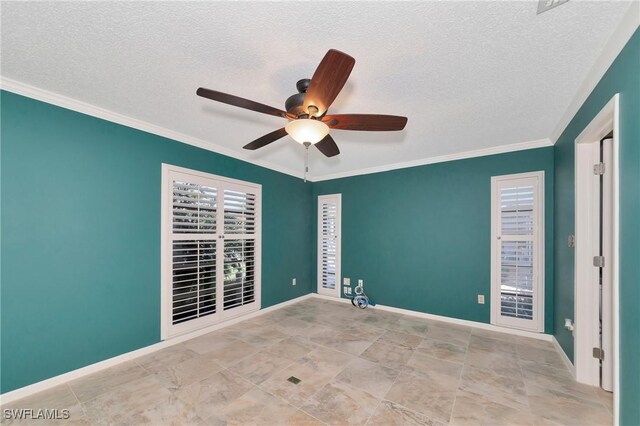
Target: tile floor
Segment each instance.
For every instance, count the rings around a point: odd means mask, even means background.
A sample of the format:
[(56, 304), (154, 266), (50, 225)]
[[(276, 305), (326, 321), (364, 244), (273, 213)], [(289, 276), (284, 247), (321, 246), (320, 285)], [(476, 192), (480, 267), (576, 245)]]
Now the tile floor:
[[(232, 424), (358, 424), (379, 425), (408, 424), (573, 425), (612, 424), (611, 394), (574, 382), (551, 343), (396, 314), (372, 309), (360, 310), (348, 304), (313, 298), (199, 337), (10, 404), (2, 408), (53, 408), (70, 410), (71, 419), (58, 424), (184, 424), (207, 425)], [(286, 380), (292, 376), (299, 378), (301, 383), (294, 384)]]

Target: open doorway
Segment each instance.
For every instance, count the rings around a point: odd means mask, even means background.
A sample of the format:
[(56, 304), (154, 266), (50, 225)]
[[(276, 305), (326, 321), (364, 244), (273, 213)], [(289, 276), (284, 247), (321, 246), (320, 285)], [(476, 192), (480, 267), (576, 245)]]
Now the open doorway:
[(618, 405), (618, 213), (619, 208), (618, 191), (618, 95), (616, 95), (592, 121), (576, 139), (575, 152), (575, 210), (576, 242), (575, 265), (575, 355), (576, 379), (580, 382), (599, 387), (614, 394), (614, 423), (617, 423)]

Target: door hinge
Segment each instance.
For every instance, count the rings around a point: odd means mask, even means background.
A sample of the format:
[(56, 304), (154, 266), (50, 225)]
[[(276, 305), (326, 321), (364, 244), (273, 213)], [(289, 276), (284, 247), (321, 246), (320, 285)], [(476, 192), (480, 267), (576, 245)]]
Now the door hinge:
[(593, 357), (600, 360), (604, 360), (605, 354), (604, 350), (600, 348), (594, 347), (593, 350)]
[(604, 175), (605, 171), (605, 163), (601, 162), (596, 164), (593, 167), (593, 171), (594, 175)]
[(605, 266), (605, 260), (604, 256), (594, 256), (593, 259), (593, 266), (597, 267), (602, 268)]

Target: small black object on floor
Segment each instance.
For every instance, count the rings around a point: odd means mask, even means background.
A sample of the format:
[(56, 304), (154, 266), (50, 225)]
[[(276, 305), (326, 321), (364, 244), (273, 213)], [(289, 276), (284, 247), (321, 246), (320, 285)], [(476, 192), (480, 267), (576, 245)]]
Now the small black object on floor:
[(297, 384), (301, 382), (301, 380), (293, 376), (292, 376), (287, 379), (290, 383)]

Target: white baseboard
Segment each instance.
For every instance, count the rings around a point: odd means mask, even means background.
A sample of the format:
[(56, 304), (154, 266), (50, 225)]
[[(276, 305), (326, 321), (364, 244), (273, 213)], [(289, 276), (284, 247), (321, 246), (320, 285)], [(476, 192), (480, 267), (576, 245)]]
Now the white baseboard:
[[(495, 325), (466, 320), (420, 312), (411, 310), (377, 304), (369, 306), (372, 308), (422, 318), (454, 324), (487, 330), (502, 333), (515, 335), (537, 339), (552, 342), (553, 336), (548, 334), (538, 333), (496, 326)], [(338, 302), (351, 303), (350, 299), (342, 298), (337, 298), (313, 293), (312, 297)]]
[(575, 380), (576, 372), (575, 367), (564, 351), (555, 337), (556, 336), (552, 336), (553, 340), (552, 341), (556, 350), (560, 355), (566, 366), (572, 375), (572, 376)]
[(313, 297), (310, 293), (248, 314), (231, 319), (227, 321), (204, 328), (160, 342), (129, 352), (56, 376), (14, 390), (0, 395), (0, 404), (6, 404), (17, 400), (91, 374), (136, 358), (146, 355), (182, 342), (237, 323), (260, 316), (267, 313), (301, 301)]
[(337, 302), (346, 303), (351, 304), (351, 300), (346, 298), (329, 296), (316, 293), (311, 293), (311, 297), (327, 300)]

